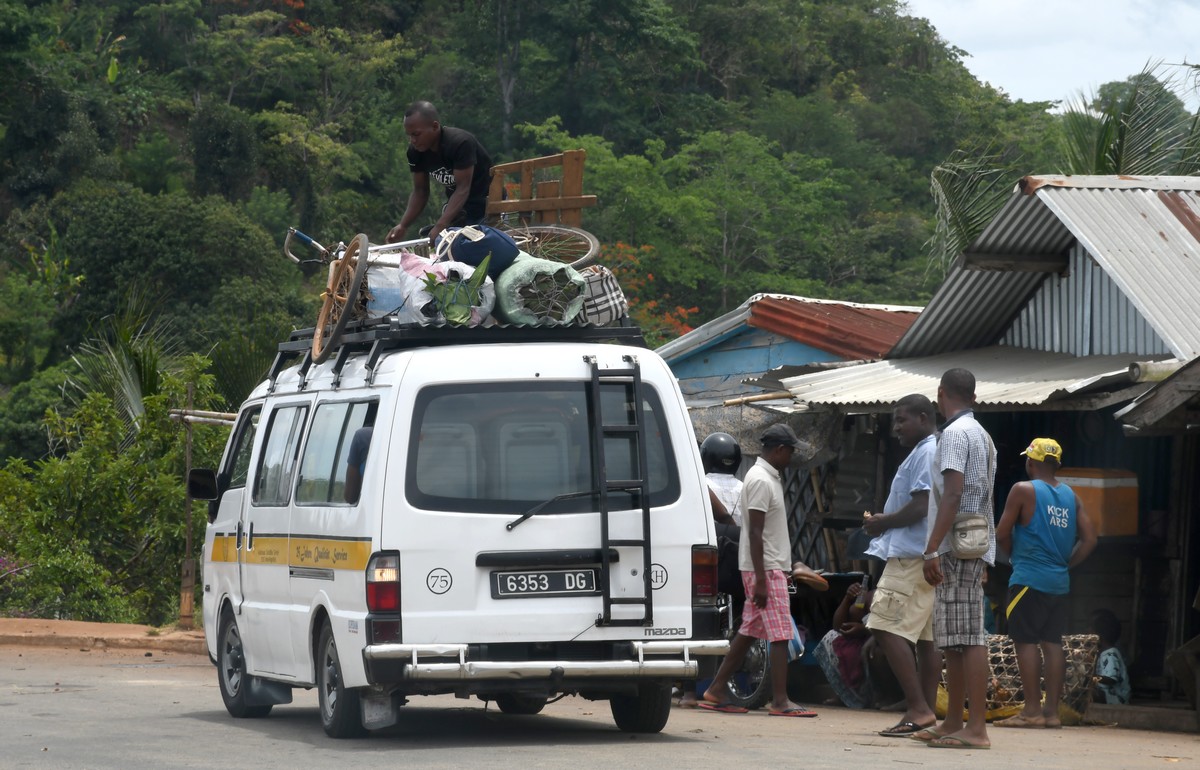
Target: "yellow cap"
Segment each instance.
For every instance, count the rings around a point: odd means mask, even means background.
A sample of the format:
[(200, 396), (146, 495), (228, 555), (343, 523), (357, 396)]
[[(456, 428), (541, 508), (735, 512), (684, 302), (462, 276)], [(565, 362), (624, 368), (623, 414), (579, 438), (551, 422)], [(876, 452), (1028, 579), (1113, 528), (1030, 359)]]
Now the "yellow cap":
[(1056, 461), (1061, 463), (1062, 457), (1062, 448), (1055, 440), (1048, 438), (1035, 438), (1026, 449), (1021, 454), (1037, 461), (1043, 461), (1048, 457)]

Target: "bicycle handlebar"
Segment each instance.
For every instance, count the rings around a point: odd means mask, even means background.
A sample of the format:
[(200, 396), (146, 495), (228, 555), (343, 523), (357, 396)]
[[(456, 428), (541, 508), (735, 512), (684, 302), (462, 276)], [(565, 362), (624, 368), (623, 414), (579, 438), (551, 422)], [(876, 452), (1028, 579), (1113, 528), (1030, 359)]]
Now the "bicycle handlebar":
[(322, 245), (309, 236), (293, 227), (289, 227), (284, 245), (284, 253), (291, 261), (297, 264), (301, 263), (300, 259), (292, 253), (290, 248), (293, 237), (300, 241), (303, 244), (320, 252), (324, 256), (328, 255), (328, 250)]

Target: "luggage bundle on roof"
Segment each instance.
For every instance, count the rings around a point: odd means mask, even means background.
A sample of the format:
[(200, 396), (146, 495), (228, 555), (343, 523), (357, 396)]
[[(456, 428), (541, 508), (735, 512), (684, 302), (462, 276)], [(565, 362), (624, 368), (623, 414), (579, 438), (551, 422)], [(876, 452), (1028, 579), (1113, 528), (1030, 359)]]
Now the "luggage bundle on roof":
[(316, 326), (301, 333), (311, 340), (313, 361), (322, 363), (341, 343), (347, 331), (358, 333), (372, 327), (395, 329), (408, 326), (490, 327), (500, 325), (532, 327), (627, 325), (627, 303), (614, 274), (605, 267), (591, 264), (598, 254), (598, 241), (586, 231), (560, 225), (526, 226), (507, 230), (480, 225), (443, 230), (432, 247), (427, 239), (373, 246), (363, 233), (330, 251), (295, 230), (289, 231), (284, 253), (298, 263), (289, 246), (294, 237), (318, 249), (329, 261), (329, 280)]

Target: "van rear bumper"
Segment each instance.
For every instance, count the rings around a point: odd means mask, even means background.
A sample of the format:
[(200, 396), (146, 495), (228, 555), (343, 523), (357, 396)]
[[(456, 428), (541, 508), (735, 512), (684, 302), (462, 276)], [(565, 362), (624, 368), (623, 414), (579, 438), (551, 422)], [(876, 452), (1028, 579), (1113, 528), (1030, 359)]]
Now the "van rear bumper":
[[(373, 669), (402, 663), (399, 678), (408, 681), (455, 681), (549, 679), (558, 681), (575, 679), (664, 678), (694, 678), (698, 672), (697, 656), (720, 656), (728, 651), (727, 640), (634, 641), (630, 643), (635, 657), (625, 660), (574, 660), (468, 661), (469, 646), (465, 644), (378, 644), (366, 646), (363, 652), (368, 668)], [(447, 663), (446, 658), (458, 659)]]

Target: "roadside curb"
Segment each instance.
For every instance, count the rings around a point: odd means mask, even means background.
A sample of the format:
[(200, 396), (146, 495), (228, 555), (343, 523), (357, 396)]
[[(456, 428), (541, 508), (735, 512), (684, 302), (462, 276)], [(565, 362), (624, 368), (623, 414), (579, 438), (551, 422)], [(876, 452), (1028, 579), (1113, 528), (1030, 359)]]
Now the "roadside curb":
[(27, 646), (101, 650), (115, 648), (203, 655), (208, 656), (203, 631), (183, 631), (173, 630), (161, 633), (148, 626), (25, 619), (0, 618), (0, 646)]
[(54, 636), (50, 637), (30, 635), (26, 636), (0, 635), (0, 645), (18, 646), (61, 647), (84, 649), (97, 649), (116, 648), (139, 649), (200, 655), (206, 655), (206, 647), (203, 638), (195, 639), (163, 638), (148, 637), (141, 639), (84, 637), (80, 636)]

